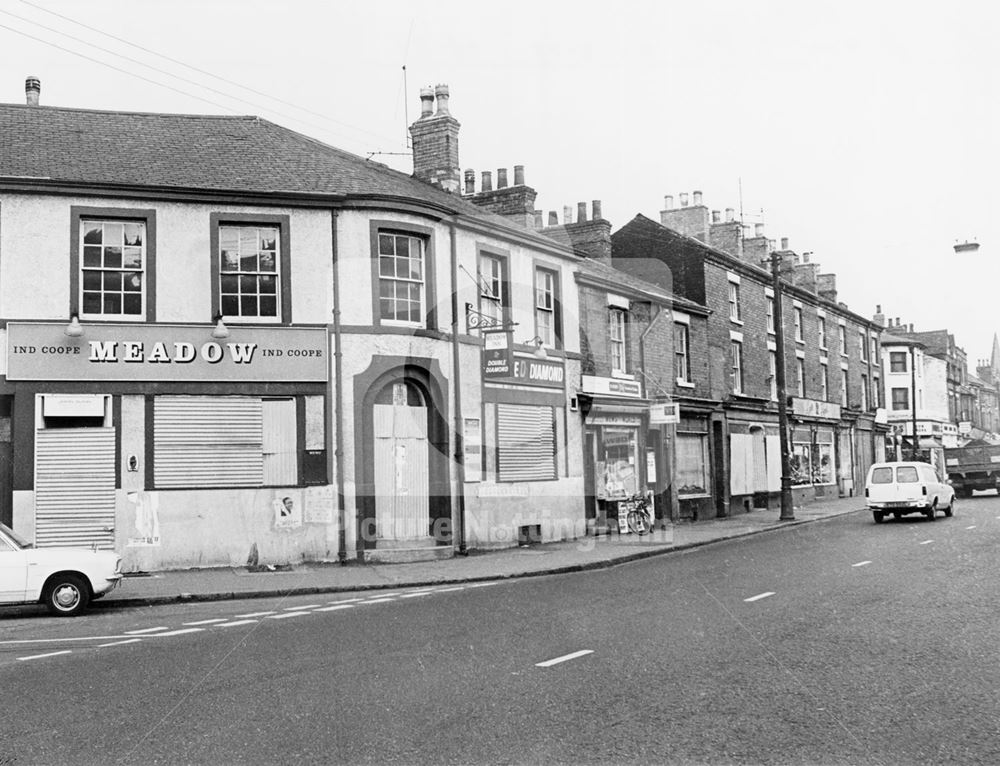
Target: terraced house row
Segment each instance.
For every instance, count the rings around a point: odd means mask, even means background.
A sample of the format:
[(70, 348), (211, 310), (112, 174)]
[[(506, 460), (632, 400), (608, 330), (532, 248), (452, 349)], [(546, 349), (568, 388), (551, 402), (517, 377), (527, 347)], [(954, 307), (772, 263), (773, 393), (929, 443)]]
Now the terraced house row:
[(97, 111), (41, 106), (39, 80), (28, 78), (26, 104), (0, 104), (0, 309), (5, 353), (0, 364), (0, 519), (40, 545), (89, 544), (120, 550), (130, 570), (328, 560), (402, 560), (618, 531), (617, 502), (636, 493), (649, 493), (660, 523), (776, 508), (779, 480), (773, 323), (784, 322), (788, 380), (795, 381), (792, 435), (794, 482), (801, 499), (856, 492), (869, 462), (882, 457), (884, 419), (879, 398), (879, 328), (838, 302), (832, 276), (782, 246), (786, 301), (775, 306), (766, 262), (773, 247), (700, 203), (667, 206), (659, 222), (638, 216), (615, 233), (596, 202), (543, 218), (521, 167), (481, 175), (459, 169), (459, 130), (445, 85), (421, 91), (421, 116), (412, 124), (413, 174), (400, 173), (258, 118)]

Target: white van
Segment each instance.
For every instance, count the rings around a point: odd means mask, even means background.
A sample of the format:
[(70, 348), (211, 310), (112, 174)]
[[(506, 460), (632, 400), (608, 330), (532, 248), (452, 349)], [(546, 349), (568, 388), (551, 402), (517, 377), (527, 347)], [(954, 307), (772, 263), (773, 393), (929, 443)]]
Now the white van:
[(877, 463), (872, 465), (868, 473), (865, 490), (867, 508), (872, 510), (875, 523), (881, 523), (886, 515), (891, 514), (897, 519), (906, 514), (921, 513), (933, 521), (937, 510), (941, 510), (950, 518), (954, 511), (955, 493), (952, 487), (940, 479), (931, 464), (920, 462), (896, 462), (892, 463)]

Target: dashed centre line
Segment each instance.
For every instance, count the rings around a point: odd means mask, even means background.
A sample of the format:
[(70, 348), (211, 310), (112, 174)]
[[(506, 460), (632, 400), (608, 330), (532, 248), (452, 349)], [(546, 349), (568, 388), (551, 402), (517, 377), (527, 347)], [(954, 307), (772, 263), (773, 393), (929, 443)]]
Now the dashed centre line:
[(536, 664), (536, 667), (549, 667), (593, 653), (594, 650), (581, 650), (563, 656), (541, 662)]
[(852, 564), (852, 567), (860, 567), (868, 565), (872, 563), (869, 559), (864, 561), (858, 562), (854, 564)]
[(335, 604), (330, 606), (324, 607), (315, 610), (313, 611), (320, 612), (325, 612), (334, 611), (353, 608), (357, 605), (354, 604)]
[(170, 636), (174, 636), (199, 632), (203, 632), (205, 628), (199, 628), (196, 627), (192, 628), (188, 628), (158, 633), (156, 633), (150, 637), (156, 638)]
[(934, 542), (933, 539), (927, 539), (929, 540), (925, 540), (919, 543), (921, 545), (926, 545)]
[(745, 602), (753, 602), (775, 595), (775, 592), (763, 592), (763, 593), (744, 599)]
[(973, 525), (965, 527), (966, 530), (971, 530), (976, 528), (976, 525)]
[(227, 622), (223, 623), (213, 626), (214, 627), (226, 628), (231, 627), (247, 625), (254, 624), (259, 621), (255, 619), (246, 619), (244, 620), (239, 620), (232, 622)]
[(361, 602), (363, 604), (372, 604), (390, 602), (395, 600), (395, 598), (379, 598), (371, 599)]
[(310, 612), (304, 611), (291, 611), (283, 613), (271, 615), (266, 619), (271, 619), (276, 620), (289, 618), (301, 616), (306, 616), (310, 614)]
[(260, 612), (245, 614), (235, 615), (235, 617), (240, 618), (251, 618), (262, 617), (272, 615), (276, 613), (273, 611), (263, 611), (265, 612)]
[(123, 631), (127, 635), (137, 635), (153, 633), (168, 630), (168, 627), (164, 626), (158, 626), (149, 628), (133, 630), (129, 631)]
[(139, 638), (132, 638), (124, 640), (101, 644), (98, 645), (98, 648), (130, 644), (134, 643), (138, 643), (143, 640)]
[(44, 658), (72, 653), (71, 650), (63, 650), (59, 651), (36, 655), (21, 657), (16, 658), (19, 661), (25, 661)]
[(314, 609), (320, 606), (320, 604), (309, 604), (293, 607), (286, 607), (284, 611), (301, 611), (310, 609)]
[(202, 625), (225, 622), (227, 618), (216, 618), (210, 619), (183, 623), (184, 625), (189, 626), (195, 626)]

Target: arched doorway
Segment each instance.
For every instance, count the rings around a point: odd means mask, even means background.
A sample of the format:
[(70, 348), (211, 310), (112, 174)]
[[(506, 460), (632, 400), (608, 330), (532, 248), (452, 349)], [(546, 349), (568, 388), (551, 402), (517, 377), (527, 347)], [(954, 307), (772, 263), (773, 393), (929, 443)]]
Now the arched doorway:
[(399, 379), (388, 383), (376, 394), (373, 406), (373, 438), (375, 517), (376, 540), (411, 540), (427, 536), (430, 511), (429, 494), (428, 417), (427, 402), (422, 391), (410, 381)]

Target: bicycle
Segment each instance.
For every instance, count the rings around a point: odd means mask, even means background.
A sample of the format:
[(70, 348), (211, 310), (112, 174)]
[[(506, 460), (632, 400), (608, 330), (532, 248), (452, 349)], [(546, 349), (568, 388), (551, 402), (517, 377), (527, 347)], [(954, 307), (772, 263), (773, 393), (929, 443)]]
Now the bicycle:
[(646, 498), (640, 495), (635, 495), (627, 499), (619, 502), (618, 513), (625, 514), (627, 525), (630, 531), (638, 535), (644, 535), (652, 531), (652, 519)]

